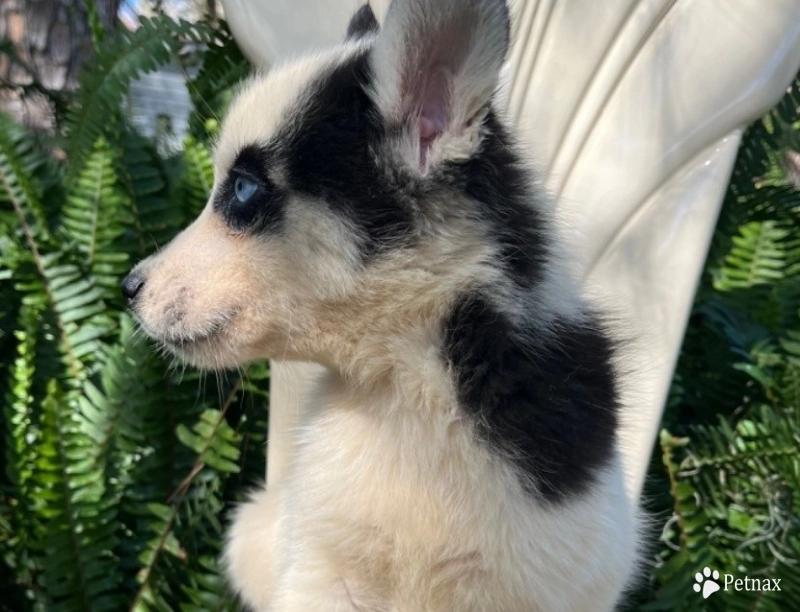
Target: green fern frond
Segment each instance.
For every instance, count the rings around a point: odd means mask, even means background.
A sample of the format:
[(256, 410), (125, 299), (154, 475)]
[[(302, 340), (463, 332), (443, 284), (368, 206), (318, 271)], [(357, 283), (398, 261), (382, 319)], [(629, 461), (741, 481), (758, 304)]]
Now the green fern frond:
[(234, 596), (228, 592), (224, 577), (224, 573), (218, 558), (214, 556), (201, 556), (196, 563), (197, 569), (191, 573), (188, 582), (181, 587), (184, 598), (180, 608), (182, 612), (215, 612), (230, 611), (238, 609), (235, 603)]
[(236, 462), (239, 458), (239, 451), (238, 447), (239, 437), (233, 429), (226, 422), (223, 414), (217, 410), (207, 410), (202, 413), (198, 422), (190, 429), (183, 425), (179, 425), (176, 432), (181, 443), (195, 451), (198, 457), (198, 461), (222, 473), (239, 473), (239, 467)]
[(232, 97), (236, 86), (250, 74), (251, 68), (249, 63), (243, 55), (226, 24), (222, 23), (219, 32), (219, 41), (215, 44), (209, 45), (203, 54), (201, 67), (196, 76), (186, 83), (195, 111), (190, 118), (190, 132), (203, 141), (207, 140), (208, 122), (218, 123)]
[(72, 406), (55, 381), (51, 381), (43, 404), (41, 436), (37, 443), (35, 512), (40, 523), (43, 559), (43, 584), (48, 596), (48, 610), (119, 610), (123, 602), (118, 591), (120, 575), (108, 569), (116, 563), (111, 553), (116, 545), (116, 513), (114, 500), (106, 495), (105, 481), (86, 459), (90, 450), (91, 441), (83, 435)]
[[(157, 568), (164, 551), (181, 560), (186, 556), (184, 550), (175, 534), (176, 525), (181, 519), (181, 512), (185, 510), (184, 501), (192, 499), (195, 486), (210, 486), (217, 491), (219, 487), (219, 473), (235, 473), (240, 470), (234, 462), (238, 458), (237, 435), (225, 421), (225, 413), (234, 400), (238, 391), (236, 386), (229, 394), (228, 399), (220, 410), (207, 410), (202, 413), (197, 423), (190, 429), (185, 426), (178, 426), (176, 433), (182, 443), (196, 453), (195, 462), (173, 495), (173, 502), (169, 507), (151, 506), (151, 510), (157, 511), (160, 522), (149, 545), (139, 558), (144, 565), (140, 573), (140, 587), (130, 610), (138, 609), (146, 602), (154, 604), (150, 597), (155, 591), (152, 587), (152, 581), (160, 579)], [(204, 494), (195, 497), (202, 503), (202, 509), (188, 513), (188, 517), (208, 517), (208, 512), (216, 497), (206, 489)], [(217, 530), (221, 536), (221, 525), (217, 524)]]
[[(187, 149), (168, 158), (126, 124), (121, 102), (131, 80), (188, 49), (190, 54), (206, 49), (204, 68), (194, 83), (195, 91), (239, 79), (225, 70), (242, 63), (227, 31), (160, 18), (146, 22), (137, 32), (95, 33), (97, 55), (68, 114), (66, 160), (58, 163), (46, 153), (54, 145), (36, 140), (5, 117), (0, 119), (0, 349), (7, 359), (0, 361), (0, 393), (5, 398), (0, 435), (7, 470), (0, 488), (0, 542), (4, 547), (1, 588), (9, 590), (0, 606), (25, 600), (24, 610), (235, 609), (215, 561), (223, 538), (222, 518), (243, 487), (263, 476), (268, 372), (261, 364), (245, 384), (224, 376), (207, 381), (195, 372), (171, 371), (146, 342), (135, 338), (134, 325), (117, 296), (117, 284), (131, 262), (172, 238), (205, 203), (213, 177), (205, 133), (187, 142)], [(226, 398), (219, 407), (203, 398), (205, 388), (209, 396)]]
[(93, 46), (96, 50), (100, 47), (106, 36), (106, 31), (102, 24), (101, 19), (94, 0), (83, 0), (83, 5), (85, 6), (87, 13), (87, 20), (89, 27), (90, 35), (92, 39)]
[(102, 361), (107, 351), (102, 339), (107, 338), (116, 325), (114, 319), (108, 314), (104, 300), (105, 291), (97, 285), (92, 277), (86, 275), (78, 265), (69, 261), (70, 257), (66, 253), (55, 251), (42, 256), (39, 261), (43, 292), (26, 296), (30, 302), (48, 303), (54, 314), (60, 334), (60, 345), (74, 381), (84, 381), (93, 370), (90, 365)]
[(216, 33), (208, 24), (172, 20), (164, 16), (151, 19), (142, 19), (139, 27), (134, 31), (118, 30), (115, 37), (104, 42), (96, 51), (95, 65), (84, 73), (77, 98), (67, 113), (67, 152), (74, 169), (82, 167), (82, 161), (99, 137), (104, 134), (115, 117), (119, 117), (122, 104), (132, 81), (143, 74), (153, 71), (166, 64), (187, 44), (207, 44), (214, 41)]
[[(129, 314), (125, 313), (120, 316), (120, 341), (110, 348), (98, 377), (85, 381), (76, 400), (83, 425), (83, 432), (92, 440), (92, 448), (88, 456), (96, 467), (104, 472), (107, 480), (113, 481), (120, 496), (129, 494), (133, 469), (145, 456), (153, 451), (150, 445), (157, 430), (143, 417), (155, 411), (166, 412), (158, 404), (161, 398), (154, 392), (163, 382), (165, 374), (163, 366), (145, 341), (134, 341), (134, 325)], [(165, 472), (163, 464), (160, 475), (150, 474), (149, 488), (155, 485)], [(160, 489), (162, 498), (173, 483), (171, 479)]]
[(36, 181), (34, 174), (37, 167), (43, 163), (41, 152), (36, 150), (30, 135), (7, 115), (0, 113), (0, 205), (10, 206), (17, 219), (24, 219), (26, 223), (18, 225), (19, 229), (28, 233), (33, 237), (49, 240), (50, 236), (46, 215), (41, 203), (42, 187)]
[(771, 220), (762, 222), (750, 222), (740, 227), (738, 236), (734, 237), (732, 250), (725, 259), (725, 263), (714, 282), (714, 288), (720, 291), (727, 291), (753, 288), (758, 285), (772, 283), (783, 278), (786, 266), (785, 248), (783, 242), (789, 234), (787, 230)]
[(38, 436), (37, 418), (34, 412), (34, 395), (33, 391), (36, 353), (35, 349), (38, 312), (35, 308), (27, 307), (22, 310), (18, 328), (14, 334), (17, 340), (16, 355), (11, 371), (12, 384), (9, 389), (4, 416), (6, 420), (5, 468), (8, 478), (20, 491), (22, 498), (29, 492), (34, 454), (31, 440)]
[(12, 207), (25, 249), (19, 261), (30, 261), (36, 273), (26, 275), (20, 270), (12, 272), (18, 291), (24, 294), (22, 301), (30, 306), (38, 305), (54, 314), (60, 337), (60, 343), (70, 374), (75, 381), (83, 381), (86, 376), (85, 365), (99, 357), (96, 351), (102, 347), (91, 340), (96, 339), (98, 329), (105, 334), (114, 323), (104, 312), (102, 292), (91, 277), (86, 277), (78, 266), (69, 262), (70, 254), (52, 247), (52, 238), (41, 215), (38, 199), (39, 190), (32, 172), (37, 162), (33, 156), (13, 146), (13, 141), (0, 129), (0, 186), (5, 187), (4, 193)]
[[(659, 593), (656, 601), (641, 609), (698, 609), (700, 600), (689, 587), (691, 574), (706, 565), (737, 576), (781, 578), (796, 573), (796, 567), (800, 562), (800, 482), (800, 446), (796, 437), (800, 421), (796, 410), (776, 410), (762, 405), (732, 426), (723, 418), (717, 426), (700, 426), (692, 428), (691, 445), (687, 439), (676, 441), (664, 431), (661, 441), (674, 504), (673, 529), (666, 531), (664, 537), (677, 552), (665, 554), (654, 573), (666, 590)], [(780, 595), (752, 592), (740, 592), (717, 601), (708, 600), (705, 604), (709, 610), (749, 609), (770, 610), (794, 609), (800, 602), (800, 581), (790, 578), (785, 581)], [(681, 589), (672, 588), (679, 583), (683, 585)]]
[(163, 160), (159, 157), (155, 145), (133, 131), (129, 130), (124, 133), (121, 143), (124, 155), (119, 173), (126, 186), (133, 220), (127, 236), (139, 258), (149, 254), (157, 245), (167, 243), (185, 224), (187, 219), (183, 213), (183, 208), (176, 204), (170, 182), (170, 175)]
[(118, 183), (116, 156), (107, 141), (101, 137), (97, 142), (92, 153), (86, 158), (83, 169), (79, 171), (77, 179), (72, 185), (63, 208), (62, 226), (66, 237), (80, 252), (97, 285), (103, 289), (105, 299), (117, 300), (119, 280), (129, 269), (129, 259), (126, 247), (120, 240), (131, 222), (131, 207), (126, 194)]
[(38, 313), (35, 308), (25, 307), (21, 311), (15, 336), (17, 341), (15, 358), (10, 370), (10, 382), (3, 411), (3, 441), (6, 477), (13, 488), (5, 514), (7, 523), (4, 530), (4, 556), (7, 563), (15, 568), (14, 578), (18, 586), (33, 582), (34, 576), (40, 568), (29, 551), (36, 546), (35, 526), (32, 509), (35, 488), (34, 467), (36, 456), (36, 447), (33, 442), (40, 437), (40, 412), (35, 398), (36, 370), (36, 348)]
[(184, 144), (183, 156), (185, 161), (185, 175), (183, 179), (187, 214), (194, 218), (204, 208), (210, 195), (214, 180), (214, 174), (213, 163), (209, 149), (204, 145), (193, 138), (188, 136)]

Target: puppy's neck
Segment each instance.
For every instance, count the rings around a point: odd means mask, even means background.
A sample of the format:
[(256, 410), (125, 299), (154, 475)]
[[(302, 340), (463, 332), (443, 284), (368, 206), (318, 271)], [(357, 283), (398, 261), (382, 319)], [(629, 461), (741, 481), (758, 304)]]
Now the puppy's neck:
[[(493, 247), (473, 239), (469, 241), (454, 231), (450, 235), (427, 240), (427, 248), (407, 252), (402, 250), (372, 264), (347, 300), (324, 302), (309, 306), (304, 319), (308, 324), (298, 338), (300, 357), (318, 362), (341, 373), (344, 380), (366, 389), (376, 385), (386, 388), (396, 385), (417, 388), (417, 383), (407, 379), (426, 380), (432, 371), (443, 377), (446, 366), (441, 346), (445, 323), (459, 297), (476, 285), (502, 287), (501, 275), (491, 263), (495, 256)], [(459, 228), (460, 232), (473, 231), (471, 227)]]
[(388, 393), (410, 398), (428, 395), (427, 387), (441, 387), (446, 376), (446, 368), (441, 347), (442, 327), (449, 304), (437, 296), (417, 293), (401, 299), (383, 303), (380, 295), (373, 295), (373, 303), (365, 302), (361, 308), (342, 307), (322, 309), (323, 313), (319, 318), (316, 360), (337, 373), (342, 384), (365, 393)]

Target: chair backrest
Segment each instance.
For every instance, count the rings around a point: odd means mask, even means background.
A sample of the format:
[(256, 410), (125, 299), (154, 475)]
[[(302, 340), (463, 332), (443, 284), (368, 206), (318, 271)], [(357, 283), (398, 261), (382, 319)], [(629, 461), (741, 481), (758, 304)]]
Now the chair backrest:
[[(627, 391), (624, 448), (630, 494), (639, 495), (698, 280), (744, 127), (774, 104), (800, 68), (800, 0), (603, 0), (518, 0), (511, 5), (515, 18), (515, 37), (503, 97), (546, 187), (553, 195), (587, 289), (632, 323), (638, 373)], [(340, 40), (359, 0), (223, 0), (227, 18), (237, 39), (254, 62), (268, 65), (284, 57)], [(305, 383), (313, 367), (273, 367), (268, 480), (272, 483), (282, 475)], [(373, 10), (382, 17), (390, 0), (372, 0)]]

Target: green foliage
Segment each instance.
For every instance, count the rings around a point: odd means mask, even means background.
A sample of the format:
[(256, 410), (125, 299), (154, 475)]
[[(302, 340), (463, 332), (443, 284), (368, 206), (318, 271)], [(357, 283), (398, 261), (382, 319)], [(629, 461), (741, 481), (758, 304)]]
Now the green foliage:
[[(642, 610), (784, 610), (800, 608), (800, 318), (800, 193), (786, 164), (800, 140), (800, 78), (776, 108), (745, 134), (684, 342), (647, 489), (664, 530)], [(738, 578), (779, 578), (782, 592), (731, 590), (704, 601), (693, 589), (696, 573), (706, 566)]]
[(99, 287), (105, 300), (115, 300), (118, 293), (119, 278), (130, 268), (129, 256), (121, 242), (124, 233), (131, 223), (131, 207), (128, 195), (117, 178), (116, 167), (119, 163), (113, 150), (105, 138), (99, 137), (92, 152), (86, 160), (83, 168), (69, 191), (62, 212), (62, 224), (65, 242), (74, 244)]
[(217, 32), (218, 44), (209, 48), (196, 77), (188, 82), (188, 91), (197, 112), (192, 116), (190, 124), (192, 133), (202, 135), (207, 128), (209, 123), (217, 121), (222, 111), (230, 100), (236, 87), (249, 73), (248, 65), (224, 22)]
[(184, 149), (185, 171), (186, 180), (184, 182), (186, 209), (189, 214), (197, 214), (204, 206), (213, 184), (213, 167), (210, 153), (207, 147), (190, 136), (186, 140)]
[(172, 20), (166, 17), (158, 17), (153, 19), (143, 19), (139, 28), (132, 32), (120, 27), (115, 38), (100, 45), (96, 50), (95, 65), (84, 74), (78, 94), (68, 111), (66, 120), (67, 150), (73, 168), (77, 168), (102, 134), (110, 131), (111, 124), (121, 120), (120, 113), (121, 103), (135, 77), (155, 70), (173, 60), (186, 44), (207, 45), (213, 50), (219, 43), (213, 28), (207, 24)]
[[(192, 219), (207, 200), (213, 180), (207, 133), (197, 128), (179, 153), (161, 156), (155, 144), (131, 130), (125, 114), (125, 96), (133, 79), (166, 63), (192, 61), (201, 66), (194, 86), (231, 88), (235, 78), (219, 79), (219, 65), (234, 69), (238, 79), (248, 70), (224, 26), (175, 22), (162, 17), (146, 21), (134, 32), (105, 33), (90, 3), (95, 60), (53, 137), (32, 134), (0, 115), (0, 394), (3, 398), (0, 437), (4, 473), (0, 478), (1, 610), (226, 610), (238, 607), (225, 588), (217, 562), (227, 512), (247, 485), (263, 478), (268, 374), (264, 364), (254, 364), (244, 378), (222, 374), (208, 381), (198, 372), (172, 370), (136, 331), (119, 295), (119, 281), (134, 263), (165, 242)], [(65, 155), (52, 155), (63, 144)]]
[[(135, 262), (175, 235), (205, 204), (214, 178), (208, 144), (232, 90), (249, 71), (225, 24), (186, 23), (157, 16), (134, 31), (104, 32), (92, 2), (87, 4), (96, 56), (72, 100), (45, 91), (34, 82), (29, 88), (52, 97), (62, 119), (53, 138), (30, 134), (3, 115), (0, 119), (0, 448), (5, 469), (0, 478), (0, 610), (170, 610), (197, 611), (237, 609), (225, 587), (218, 562), (226, 514), (241, 493), (264, 474), (268, 371), (265, 363), (252, 364), (244, 377), (221, 375), (209, 380), (195, 371), (176, 372), (137, 333), (117, 293), (119, 280)], [(800, 608), (800, 264), (800, 198), (793, 182), (800, 171), (787, 166), (800, 160), (800, 82), (796, 82), (779, 106), (746, 133), (696, 300), (649, 479), (648, 494), (662, 533), (652, 573), (638, 596), (642, 610), (780, 610)], [(123, 103), (132, 80), (169, 62), (189, 68), (195, 76), (186, 82), (195, 108), (183, 150), (169, 154), (130, 128)], [(781, 579), (781, 594), (733, 592), (704, 601), (692, 590), (695, 572), (707, 565), (731, 575)], [(19, 64), (10, 47), (0, 43), (0, 52)]]

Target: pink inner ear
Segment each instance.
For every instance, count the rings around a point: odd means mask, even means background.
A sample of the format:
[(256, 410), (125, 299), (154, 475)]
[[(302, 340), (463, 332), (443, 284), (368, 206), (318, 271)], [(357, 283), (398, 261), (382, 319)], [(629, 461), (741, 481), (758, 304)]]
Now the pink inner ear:
[(427, 171), (427, 157), (428, 151), (435, 140), (442, 135), (449, 126), (450, 120), (450, 103), (449, 76), (446, 68), (429, 68), (420, 76), (419, 83), (420, 87), (416, 93), (418, 113), (417, 126), (419, 142), (420, 169), (423, 174)]
[(419, 117), (418, 126), (420, 140), (432, 140), (442, 133), (444, 127), (442, 123), (428, 117), (423, 114)]

